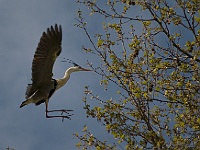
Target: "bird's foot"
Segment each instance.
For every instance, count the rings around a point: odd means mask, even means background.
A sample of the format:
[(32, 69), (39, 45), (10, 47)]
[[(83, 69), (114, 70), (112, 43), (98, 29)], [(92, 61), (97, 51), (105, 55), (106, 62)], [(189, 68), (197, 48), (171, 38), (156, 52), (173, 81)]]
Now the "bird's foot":
[[(74, 111), (72, 110), (68, 110), (62, 109), (60, 110), (54, 110), (46, 111), (46, 118), (62, 118), (62, 123), (66, 117), (67, 119), (71, 120), (71, 118), (70, 118), (73, 114), (68, 113), (71, 111)], [(61, 112), (61, 115), (55, 115), (51, 116), (47, 114), (52, 112)], [(68, 115), (63, 115), (66, 114)]]

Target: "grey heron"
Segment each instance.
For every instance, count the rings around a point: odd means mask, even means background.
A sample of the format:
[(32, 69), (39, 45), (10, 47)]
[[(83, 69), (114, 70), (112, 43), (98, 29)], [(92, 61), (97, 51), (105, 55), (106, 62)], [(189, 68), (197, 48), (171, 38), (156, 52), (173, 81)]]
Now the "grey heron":
[[(70, 119), (71, 114), (70, 116), (68, 112), (73, 110), (53, 110), (49, 111), (48, 108), (48, 103), (50, 98), (53, 94), (53, 93), (66, 84), (70, 77), (71, 73), (79, 71), (92, 71), (92, 70), (84, 68), (81, 67), (72, 61), (69, 62), (74, 64), (74, 66), (69, 68), (65, 71), (64, 77), (60, 79), (54, 79), (52, 78), (53, 74), (52, 72), (54, 63), (56, 59), (60, 54), (61, 53), (62, 31), (61, 24), (59, 27), (56, 23), (54, 28), (52, 25), (50, 28), (47, 28), (47, 31), (43, 33), (38, 44), (38, 46), (35, 52), (32, 64), (32, 84), (28, 84), (25, 96), (26, 100), (21, 103), (20, 108), (28, 104), (33, 103), (37, 106), (41, 104), (41, 103), (45, 103), (46, 109), (46, 118), (50, 118), (57, 117), (66, 118)], [(59, 111), (63, 113), (63, 112), (68, 114), (67, 116), (59, 115), (55, 115), (51, 116), (47, 114), (50, 112), (59, 112)]]

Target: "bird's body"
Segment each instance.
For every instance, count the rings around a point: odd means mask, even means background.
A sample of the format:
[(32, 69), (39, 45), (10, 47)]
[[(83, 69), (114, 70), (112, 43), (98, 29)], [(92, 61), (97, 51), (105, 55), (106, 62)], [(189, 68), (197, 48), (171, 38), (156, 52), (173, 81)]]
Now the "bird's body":
[(50, 118), (51, 117), (64, 117), (62, 116), (48, 116), (48, 112), (54, 112), (52, 111), (48, 111), (48, 103), (50, 98), (53, 94), (53, 93), (66, 84), (69, 79), (72, 72), (83, 71), (91, 71), (91, 70), (83, 68), (78, 65), (74, 63), (75, 66), (71, 67), (68, 69), (66, 71), (63, 78), (59, 79), (54, 79), (52, 78), (53, 74), (52, 72), (54, 63), (56, 59), (59, 55), (61, 52), (62, 30), (60, 25), (59, 28), (56, 24), (54, 29), (53, 27), (47, 29), (47, 32), (43, 32), (43, 34), (41, 38), (35, 53), (32, 65), (32, 84), (28, 84), (26, 91), (26, 99), (20, 106), (20, 108), (26, 105), (31, 103), (35, 103), (35, 105), (40, 105), (40, 104), (45, 102), (46, 106), (46, 117)]
[[(45, 102), (45, 100), (47, 100), (52, 96), (56, 89), (57, 85), (57, 81), (54, 79), (53, 78), (50, 85), (45, 85), (38, 88), (31, 96), (27, 98), (27, 100), (23, 102), (20, 106), (20, 108), (26, 105), (31, 103), (35, 103), (35, 105), (40, 105), (40, 104)], [(30, 89), (32, 85), (30, 83), (27, 88), (28, 91), (29, 87)]]

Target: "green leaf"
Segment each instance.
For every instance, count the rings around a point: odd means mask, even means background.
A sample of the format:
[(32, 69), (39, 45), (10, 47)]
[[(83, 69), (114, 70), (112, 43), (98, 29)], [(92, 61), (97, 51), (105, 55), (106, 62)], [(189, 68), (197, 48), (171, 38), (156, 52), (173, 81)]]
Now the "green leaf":
[(104, 41), (105, 40), (99, 39), (97, 43), (97, 46), (100, 47), (101, 47)]

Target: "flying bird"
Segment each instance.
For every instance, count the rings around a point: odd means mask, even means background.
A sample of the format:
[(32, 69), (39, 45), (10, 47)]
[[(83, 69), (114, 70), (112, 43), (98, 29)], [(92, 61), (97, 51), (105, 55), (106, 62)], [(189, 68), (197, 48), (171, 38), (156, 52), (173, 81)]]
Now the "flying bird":
[[(48, 110), (48, 104), (49, 100), (54, 93), (60, 88), (64, 86), (66, 84), (70, 77), (71, 73), (81, 71), (91, 71), (93, 70), (83, 68), (75, 63), (73, 61), (69, 60), (70, 63), (74, 64), (74, 66), (69, 68), (65, 71), (64, 77), (60, 79), (56, 79), (52, 78), (53, 74), (52, 72), (54, 63), (56, 59), (60, 54), (62, 49), (61, 45), (62, 39), (62, 30), (61, 25), (58, 26), (56, 23), (54, 28), (52, 25), (50, 28), (47, 28), (47, 31), (43, 33), (42, 37), (41, 37), (36, 50), (34, 56), (32, 64), (32, 84), (28, 84), (25, 95), (26, 100), (21, 103), (20, 108), (28, 104), (33, 103), (37, 106), (41, 104), (41, 103), (45, 103), (46, 109), (46, 118), (49, 118), (58, 117), (71, 119), (70, 118), (71, 115), (69, 115), (68, 111), (73, 111), (71, 110)], [(62, 112), (61, 115), (57, 115), (49, 116), (51, 115), (47, 114), (51, 112)], [(66, 116), (62, 115), (63, 113), (67, 113), (68, 115)]]

